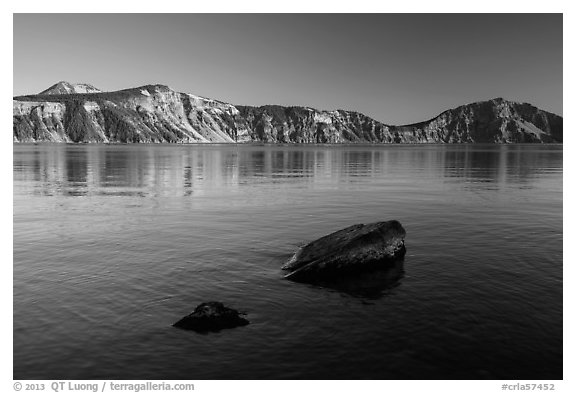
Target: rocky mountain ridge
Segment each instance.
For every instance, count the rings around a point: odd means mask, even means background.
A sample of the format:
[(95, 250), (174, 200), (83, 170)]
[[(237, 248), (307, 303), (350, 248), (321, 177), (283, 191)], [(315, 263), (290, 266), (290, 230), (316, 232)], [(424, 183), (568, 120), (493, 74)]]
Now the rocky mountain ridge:
[(39, 93), (39, 95), (69, 94), (97, 93), (103, 92), (97, 88), (92, 85), (84, 83), (77, 83), (75, 84), (64, 81), (60, 81), (49, 88)]
[(235, 105), (186, 93), (179, 93), (163, 85), (149, 85), (112, 92), (102, 92), (90, 85), (91, 89), (77, 85), (72, 90), (63, 81), (38, 95), (21, 96), (13, 98), (13, 142), (131, 143), (241, 143), (254, 142), (277, 143), (561, 143), (563, 134), (563, 118), (528, 104), (512, 102), (501, 98), (469, 104), (448, 110), (428, 121), (402, 126), (388, 125), (357, 112), (341, 110), (324, 111), (306, 107), (268, 105), (259, 107)]

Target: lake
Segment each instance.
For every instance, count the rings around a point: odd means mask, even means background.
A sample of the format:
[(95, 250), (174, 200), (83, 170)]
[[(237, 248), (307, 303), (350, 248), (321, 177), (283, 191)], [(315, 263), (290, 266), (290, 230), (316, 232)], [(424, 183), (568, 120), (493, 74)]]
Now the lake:
[[(13, 255), (14, 379), (562, 379), (563, 331), (562, 145), (297, 145), (119, 145), (13, 144)], [(301, 245), (351, 224), (398, 219), (406, 230), (406, 256), (389, 281), (365, 291), (335, 289), (287, 281), (280, 268)], [(250, 325), (206, 335), (178, 329), (170, 325), (205, 301), (220, 301), (247, 314)]]

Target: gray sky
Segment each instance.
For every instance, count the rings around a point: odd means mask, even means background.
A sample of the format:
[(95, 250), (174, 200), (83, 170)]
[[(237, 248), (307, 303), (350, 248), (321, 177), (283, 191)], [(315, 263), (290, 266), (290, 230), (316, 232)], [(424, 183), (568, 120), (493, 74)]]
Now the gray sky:
[(166, 84), (178, 91), (201, 95), (235, 104), (252, 105), (276, 104), (309, 106), (319, 109), (339, 109), (356, 110), (388, 124), (402, 124), (426, 120), (445, 110), (462, 104), (498, 97), (531, 103), (543, 109), (562, 115), (562, 14), (556, 14), (399, 14), (207, 14), (151, 14), (141, 15), (119, 14), (15, 14), (14, 19), (14, 95), (38, 93), (60, 80), (90, 83), (103, 90), (108, 91), (156, 83)]

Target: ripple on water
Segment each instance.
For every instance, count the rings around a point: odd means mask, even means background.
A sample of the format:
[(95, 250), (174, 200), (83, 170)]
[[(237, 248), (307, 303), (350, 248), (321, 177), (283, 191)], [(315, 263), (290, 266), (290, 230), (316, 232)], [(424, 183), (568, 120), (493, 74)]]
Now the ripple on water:
[[(15, 145), (14, 164), (14, 377), (50, 379), (225, 379), (230, 378), (424, 379), (481, 378), (504, 379), (562, 379), (562, 146), (279, 146), (71, 146)], [(332, 288), (286, 281), (280, 267), (301, 244), (350, 225), (392, 219), (399, 219), (407, 231), (405, 264), (372, 287)], [(250, 325), (204, 336), (170, 327), (203, 301), (217, 300), (246, 313)]]

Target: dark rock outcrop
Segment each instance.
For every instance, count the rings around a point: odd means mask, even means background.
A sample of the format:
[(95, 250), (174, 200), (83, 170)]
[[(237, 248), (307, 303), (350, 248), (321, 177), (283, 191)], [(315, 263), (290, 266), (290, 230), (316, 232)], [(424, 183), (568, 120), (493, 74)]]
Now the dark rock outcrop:
[(202, 333), (205, 332), (216, 332), (225, 329), (248, 325), (249, 321), (242, 317), (240, 312), (230, 308), (226, 307), (221, 302), (207, 302), (199, 305), (195, 308), (194, 312), (184, 317), (172, 325), (182, 329), (191, 330)]
[(297, 281), (310, 282), (317, 282), (336, 281), (356, 276), (372, 271), (382, 270), (390, 267), (397, 261), (403, 258), (406, 251), (404, 243), (405, 231), (401, 224), (395, 220), (390, 221), (353, 225), (318, 239), (300, 248), (289, 261), (281, 268), (291, 272), (284, 277)]

